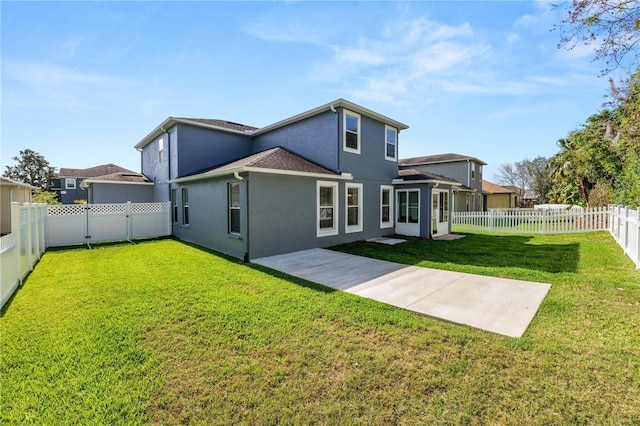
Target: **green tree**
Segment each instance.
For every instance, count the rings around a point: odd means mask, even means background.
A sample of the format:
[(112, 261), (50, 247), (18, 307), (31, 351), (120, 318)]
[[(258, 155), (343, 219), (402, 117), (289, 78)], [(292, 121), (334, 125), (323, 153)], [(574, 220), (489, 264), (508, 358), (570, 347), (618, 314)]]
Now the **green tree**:
[(540, 202), (545, 203), (549, 197), (547, 195), (551, 187), (548, 165), (549, 160), (545, 157), (539, 156), (532, 160), (526, 159), (522, 161), (511, 164), (503, 164), (499, 166), (497, 178), (498, 182), (502, 185), (513, 186), (520, 189), (522, 194), (528, 190), (535, 192), (538, 195)]
[(40, 154), (30, 149), (20, 150), (20, 157), (12, 157), (13, 160), (19, 163), (14, 166), (6, 166), (3, 176), (7, 177), (11, 179), (32, 185), (44, 191), (48, 191), (53, 187), (54, 172), (54, 168), (50, 166), (48, 161)]
[(56, 193), (52, 191), (45, 191), (37, 190), (32, 196), (32, 203), (42, 203), (50, 205), (54, 205), (61, 204), (57, 197)]
[(551, 178), (553, 185), (551, 196), (552, 200), (556, 202), (585, 205), (589, 205), (589, 196), (591, 191), (598, 182), (608, 182), (613, 188), (619, 176), (622, 172), (622, 159), (616, 149), (618, 141), (617, 135), (618, 121), (615, 113), (609, 110), (603, 110), (602, 112), (589, 117), (583, 127), (570, 133), (567, 137), (558, 141), (561, 150), (550, 160)]
[(638, 65), (638, 53), (640, 46), (640, 2), (636, 0), (572, 0), (574, 1), (561, 3), (554, 7), (566, 9), (566, 14), (559, 25), (554, 28), (562, 33), (558, 47), (570, 50), (580, 43), (587, 45), (594, 45), (595, 55), (595, 60), (604, 61), (606, 67), (602, 71), (603, 76), (621, 66), (627, 61), (630, 71)]

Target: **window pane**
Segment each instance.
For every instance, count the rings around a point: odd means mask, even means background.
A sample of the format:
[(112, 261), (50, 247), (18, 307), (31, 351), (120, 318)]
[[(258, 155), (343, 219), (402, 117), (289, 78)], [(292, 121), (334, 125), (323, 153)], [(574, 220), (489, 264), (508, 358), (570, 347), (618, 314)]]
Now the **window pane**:
[(395, 144), (396, 131), (395, 133), (395, 131), (391, 129), (387, 129), (387, 139), (386, 139), (388, 143)]
[(387, 149), (386, 156), (391, 158), (395, 158), (395, 145), (389, 144), (388, 143), (386, 147)]
[(345, 136), (346, 138), (346, 147), (353, 149), (357, 149), (358, 148), (357, 139), (357, 135), (356, 133), (346, 132)]
[(418, 192), (416, 191), (413, 191), (409, 192), (409, 204), (412, 206), (417, 206), (418, 202)]
[(409, 207), (409, 223), (419, 223), (418, 208), (416, 207)]
[(346, 129), (347, 131), (357, 133), (358, 129), (358, 118), (354, 116), (347, 114), (346, 117)]
[(389, 205), (390, 194), (390, 190), (383, 190), (382, 193), (382, 205)]
[(407, 193), (405, 192), (398, 192), (397, 197), (398, 195), (398, 222), (401, 222), (406, 223), (407, 221)]
[(328, 228), (333, 228), (333, 208), (320, 208), (320, 227), (321, 229)]
[(348, 221), (347, 225), (350, 226), (356, 226), (359, 224), (358, 221), (358, 207), (349, 207), (348, 210)]
[(229, 229), (231, 233), (240, 233), (240, 209), (231, 209), (230, 212), (230, 229)]
[(390, 220), (390, 207), (388, 206), (383, 206), (382, 209), (382, 222), (389, 222)]
[(230, 185), (230, 205), (233, 207), (239, 207), (240, 205), (240, 186), (238, 183), (234, 183)]
[(323, 206), (333, 206), (333, 188), (331, 187), (320, 187), (320, 205)]
[(357, 206), (358, 204), (358, 188), (348, 188), (348, 205), (351, 206)]

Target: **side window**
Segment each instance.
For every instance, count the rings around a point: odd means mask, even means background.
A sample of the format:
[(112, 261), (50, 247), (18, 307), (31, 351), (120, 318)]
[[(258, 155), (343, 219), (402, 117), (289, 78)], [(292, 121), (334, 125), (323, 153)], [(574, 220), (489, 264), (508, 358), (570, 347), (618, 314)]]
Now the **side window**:
[(362, 219), (362, 184), (346, 184), (345, 196), (346, 196), (345, 204), (346, 208), (346, 219), (345, 232), (361, 232), (363, 228)]
[(475, 162), (471, 162), (471, 179), (474, 180), (475, 180), (476, 172), (476, 164)]
[(360, 154), (360, 127), (361, 117), (359, 114), (344, 110), (344, 124), (343, 147), (344, 151)]
[(172, 188), (171, 193), (172, 214), (172, 223), (177, 223), (178, 221), (178, 207), (177, 194), (177, 190)]
[(385, 159), (390, 160), (397, 161), (397, 129), (389, 126), (385, 126)]
[(76, 179), (74, 178), (65, 178), (65, 188), (68, 189), (76, 189)]
[(380, 199), (380, 227), (384, 228), (393, 227), (393, 186), (381, 186)]
[(336, 214), (338, 205), (338, 182), (333, 182), (317, 181), (317, 236), (320, 237), (338, 234), (338, 219)]
[(185, 225), (189, 225), (189, 199), (188, 188), (182, 188), (182, 211), (183, 209), (182, 224)]
[(228, 184), (228, 206), (229, 210), (228, 227), (228, 232), (231, 234), (240, 234), (240, 184), (237, 182)]

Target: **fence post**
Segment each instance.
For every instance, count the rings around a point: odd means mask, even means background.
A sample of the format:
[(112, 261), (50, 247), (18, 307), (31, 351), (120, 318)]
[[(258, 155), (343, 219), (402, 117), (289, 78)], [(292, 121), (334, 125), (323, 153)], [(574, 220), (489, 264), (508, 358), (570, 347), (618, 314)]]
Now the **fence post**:
[(171, 211), (172, 207), (170, 201), (166, 203), (166, 213), (167, 211), (166, 220), (166, 235), (170, 235), (172, 234)]
[(546, 216), (547, 216), (546, 213), (547, 210), (543, 208), (544, 209), (541, 209), (542, 230), (542, 234), (545, 234), (546, 232), (546, 221), (547, 223)]
[(21, 286), (22, 282), (21, 252), (22, 249), (21, 244), (20, 211), (20, 203), (16, 202), (11, 202), (11, 232), (13, 236), (16, 247), (14, 250), (15, 254), (15, 260), (17, 268), (18, 280)]
[(126, 227), (127, 241), (131, 241), (132, 229), (132, 224), (131, 207), (131, 203), (132, 202), (128, 201), (126, 202), (125, 211)]
[(636, 231), (636, 242), (637, 246), (635, 251), (636, 255), (635, 263), (636, 265), (636, 269), (640, 271), (640, 208), (639, 206), (637, 210)]
[(26, 216), (26, 220), (27, 224), (26, 229), (26, 235), (25, 239), (26, 243), (25, 251), (26, 251), (28, 267), (30, 272), (33, 271), (32, 246), (32, 240), (31, 217), (31, 204), (25, 203), (23, 207), (26, 211), (27, 215)]

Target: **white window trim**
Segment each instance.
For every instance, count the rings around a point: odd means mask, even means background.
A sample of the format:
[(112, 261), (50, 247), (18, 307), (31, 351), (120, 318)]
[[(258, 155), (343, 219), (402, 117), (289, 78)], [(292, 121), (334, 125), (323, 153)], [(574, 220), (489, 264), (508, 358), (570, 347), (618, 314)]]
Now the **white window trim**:
[[(353, 153), (360, 154), (361, 150), (361, 115), (351, 111), (344, 109), (343, 112), (343, 151)], [(347, 137), (346, 139), (347, 131), (347, 115), (355, 116), (358, 120), (357, 135), (357, 149), (347, 147)]]
[(76, 189), (76, 179), (74, 178), (65, 178), (65, 189)]
[(228, 227), (228, 234), (231, 235), (237, 236), (241, 235), (242, 227), (239, 223), (240, 231), (236, 232), (231, 230), (231, 222), (232, 210), (237, 210), (241, 213), (241, 200), (240, 205), (236, 206), (232, 206), (232, 190), (234, 185), (238, 185), (238, 190), (240, 191), (240, 182), (229, 182), (227, 186), (228, 220), (227, 229)]
[[(337, 216), (338, 208), (338, 182), (322, 181), (317, 181), (316, 190), (316, 213), (317, 217), (316, 219), (317, 237), (323, 237), (327, 236), (338, 235), (338, 214)], [(334, 223), (332, 228), (326, 229), (328, 228), (320, 229), (320, 187), (331, 187), (333, 190), (333, 217)]]
[[(385, 159), (391, 161), (397, 162), (398, 144), (398, 131), (396, 128), (386, 125), (385, 124), (384, 143), (384, 149)], [(395, 134), (394, 155), (393, 157), (389, 157), (387, 154), (387, 145), (388, 143), (387, 138), (387, 134), (388, 130), (393, 130)]]
[[(382, 229), (386, 228), (390, 228), (394, 226), (394, 210), (395, 206), (394, 201), (394, 187), (389, 185), (381, 185), (380, 190), (380, 228)], [(382, 210), (383, 206), (382, 202), (383, 198), (383, 193), (385, 190), (389, 190), (389, 222), (383, 222), (382, 217), (383, 217)]]
[(183, 227), (189, 227), (190, 223), (190, 211), (189, 198), (189, 189), (184, 187), (181, 190), (181, 204), (182, 218), (181, 223)]
[[(407, 225), (420, 225), (421, 203), (420, 201), (421, 197), (421, 193), (420, 189), (412, 188), (396, 190), (396, 203), (399, 203), (399, 199), (398, 194), (401, 192), (407, 192), (407, 209), (406, 213), (407, 221), (405, 222), (399, 222), (398, 219), (400, 215), (398, 214), (396, 217), (396, 224)], [(418, 196), (418, 203), (417, 201), (418, 209), (418, 222), (409, 222), (409, 192), (417, 192)], [(399, 205), (397, 205), (397, 209), (399, 210)]]
[[(345, 233), (362, 232), (363, 228), (363, 185), (356, 183), (345, 183)], [(348, 212), (349, 208), (348, 197), (348, 191), (350, 188), (354, 188), (358, 190), (358, 202), (357, 206), (358, 210), (358, 224), (349, 226), (348, 223)]]

